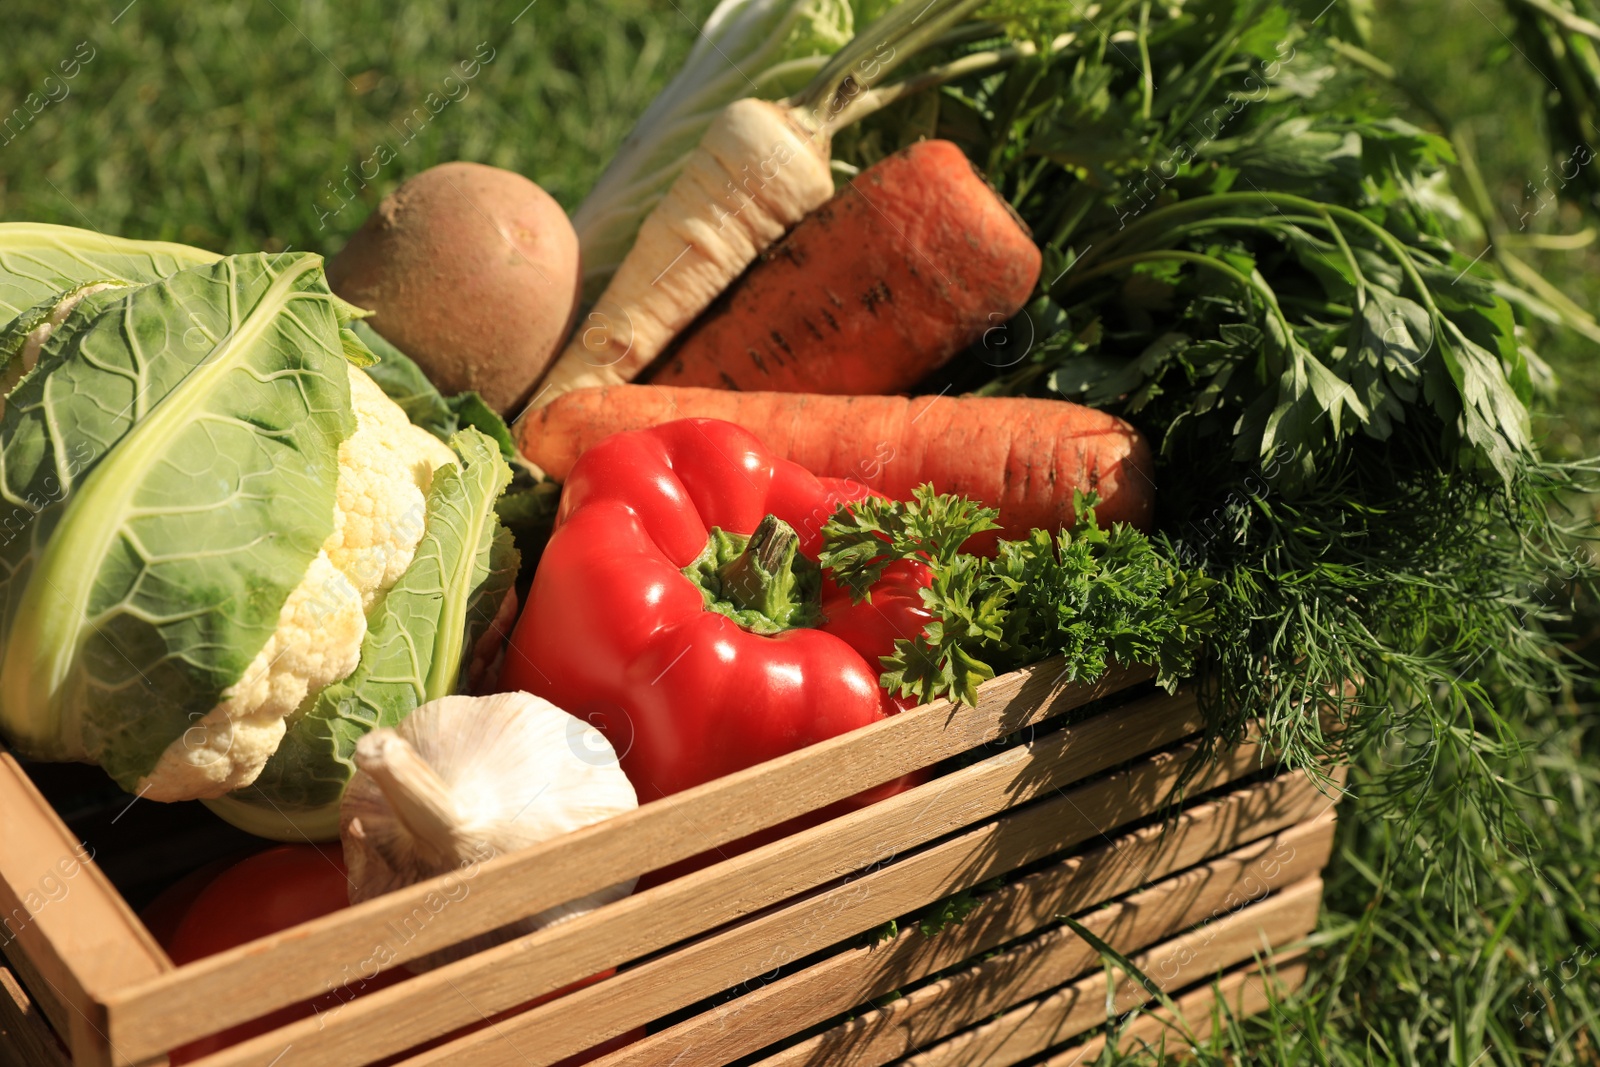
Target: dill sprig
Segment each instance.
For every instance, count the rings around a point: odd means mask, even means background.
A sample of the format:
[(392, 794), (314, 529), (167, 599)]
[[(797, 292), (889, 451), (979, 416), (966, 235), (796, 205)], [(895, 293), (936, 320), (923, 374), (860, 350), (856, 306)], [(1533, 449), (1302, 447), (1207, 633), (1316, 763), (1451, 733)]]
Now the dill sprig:
[(1494, 260), (1458, 251), (1482, 232), (1448, 183), (1455, 147), (1444, 137), (1413, 126), (1330, 38), (1343, 9), (1234, 0), (1191, 0), (1162, 6), (1116, 0), (1092, 10), (998, 0), (985, 14), (1061, 43), (994, 75), (945, 90), (932, 133), (959, 141), (1031, 227), (1045, 254), (1040, 290), (1027, 310), (929, 387), (1063, 397), (1124, 415), (1158, 446), (1158, 530), (1153, 547), (1175, 570), (1208, 578), (1209, 636), (1198, 668), (1213, 743), (1225, 743), (1256, 722), (1290, 765), (1323, 773), (1330, 760), (1354, 763), (1369, 808), (1395, 817), (1437, 874), (1463, 895), (1493, 847), (1519, 853), (1524, 831), (1511, 799), (1524, 786), (1515, 773), (1527, 739), (1516, 729), (1523, 704), (1546, 701), (1570, 683), (1576, 663), (1561, 636), (1572, 590), (1593, 586), (1598, 572), (1562, 502), (1596, 484), (1594, 465), (1559, 466), (1540, 457), (1527, 414), (1536, 386), (1552, 377), (1527, 340), (1526, 326), (1570, 322), (1570, 312), (1497, 276)]

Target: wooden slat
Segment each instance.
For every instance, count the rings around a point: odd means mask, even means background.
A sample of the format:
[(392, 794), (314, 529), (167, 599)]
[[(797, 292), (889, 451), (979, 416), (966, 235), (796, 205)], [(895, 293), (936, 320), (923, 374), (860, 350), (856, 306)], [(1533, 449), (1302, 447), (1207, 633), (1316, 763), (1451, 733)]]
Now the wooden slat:
[(0, 966), (0, 1067), (67, 1067), (68, 1060), (65, 1050), (35, 1004), (10, 970)]
[[(447, 1062), (459, 1055), (478, 1063), (546, 1063), (767, 972), (776, 966), (824, 948), (958, 890), (1059, 851), (1145, 813), (1150, 802), (1131, 799), (1163, 795), (1176, 778), (1181, 764), (1170, 759), (1143, 762), (1136, 772), (1116, 775), (993, 822), (829, 890), (746, 922), (630, 970), (611, 981), (518, 1016), (410, 1062), (417, 1064)], [(1250, 772), (1259, 758), (1252, 750), (1241, 754), (1233, 766), (1219, 769), (1218, 779)], [(800, 1028), (776, 1031), (755, 1047)], [(522, 1049), (540, 1049), (532, 1059)]]
[[(1089, 840), (1146, 813), (1152, 796), (1162, 796), (1181, 772), (1182, 760), (1158, 758), (991, 822), (834, 887), (736, 925), (619, 974), (616, 978), (501, 1022), (492, 1029), (470, 1034), (409, 1062), (414, 1065), (468, 1062), (488, 1067), (499, 1064), (540, 1067), (796, 960), (862, 933), (952, 893)], [(1243, 751), (1211, 773), (1219, 781), (1251, 772), (1260, 758), (1254, 751)], [(769, 1032), (764, 1045), (795, 1032), (796, 1028)]]
[(170, 961), (41, 794), (11, 754), (0, 752), (0, 853), (0, 938), (7, 940), (7, 957), (26, 956), (30, 980), (64, 1005), (65, 1035), (79, 1065), (110, 1063), (114, 1055), (107, 1038), (108, 1026), (99, 1000), (173, 969)]
[[(1213, 1012), (1221, 1005), (1238, 1018), (1259, 1014), (1269, 1008), (1275, 999), (1280, 1000), (1302, 988), (1310, 965), (1303, 951), (1290, 951), (1258, 966), (1253, 964), (1230, 971), (1220, 979), (1172, 999), (1183, 1021), (1177, 1023), (1165, 1007), (1156, 1007), (1127, 1024), (1118, 1034), (1117, 1047), (1124, 1051), (1144, 1049), (1186, 1059), (1195, 1044), (1206, 1041), (1213, 1031)], [(1103, 1032), (1090, 1040), (1056, 1053), (1037, 1067), (1093, 1067), (1108, 1040)]]
[[(73, 1010), (52, 988), (25, 953), (19, 943), (13, 941), (6, 944), (0, 944), (0, 957), (10, 968), (15, 976), (30, 993), (33, 1002), (58, 1034), (68, 1034)], [(0, 933), (1, 939), (9, 934)]]
[[(1129, 961), (1163, 990), (1180, 988), (1307, 936), (1315, 927), (1322, 893), (1322, 879), (1313, 876), (1262, 901), (1129, 957)], [(1021, 1005), (988, 1022), (965, 1031), (902, 1061), (902, 1067), (1007, 1067), (1106, 1022), (1108, 975), (1100, 970), (1046, 995)], [(1153, 999), (1141, 983), (1116, 971), (1112, 1008), (1120, 1014)], [(1171, 960), (1182, 960), (1182, 966), (1168, 978), (1162, 967)]]
[[(1059, 925), (965, 969), (915, 989), (900, 998), (763, 1060), (764, 1067), (801, 1067), (820, 1063), (835, 1067), (874, 1067), (914, 1053), (964, 1028), (1098, 969), (1101, 961), (1095, 949), (1068, 927)], [(1321, 818), (1298, 829), (1182, 872), (1126, 899), (1081, 918), (1084, 926), (1126, 956), (1198, 924), (1236, 912), (1274, 890), (1317, 874), (1332, 847), (1333, 820)], [(1175, 982), (1188, 963), (1182, 956), (1162, 956), (1153, 977)], [(1239, 937), (1218, 930), (1216, 936)]]
[[(943, 701), (911, 710), (534, 847), (488, 861), (470, 873), (471, 907), (429, 910), (429, 903), (445, 893), (459, 895), (464, 875), (441, 876), (185, 966), (172, 973), (112, 995), (107, 1003), (113, 1039), (141, 1055), (197, 1036), (191, 1004), (205, 1002), (212, 1008), (207, 1022), (220, 1029), (316, 994), (346, 981), (346, 969), (370, 958), (378, 942), (390, 950), (386, 966), (452, 945), (505, 924), (777, 824), (1150, 679), (1150, 668), (1115, 668), (1094, 684), (1062, 684), (1059, 662), (1049, 661), (986, 682), (976, 708), (957, 707)], [(410, 919), (419, 908), (433, 917), (410, 939), (394, 944), (383, 932)]]
[[(910, 983), (913, 979), (954, 965), (1053, 922), (1060, 914), (1073, 914), (1260, 837), (1294, 827), (1297, 837), (1308, 831), (1294, 825), (1308, 819), (1331, 819), (1329, 803), (1302, 771), (1244, 788), (1185, 811), (1169, 824), (1145, 827), (983, 896), (967, 920), (931, 939), (910, 928), (884, 944), (849, 949), (783, 977), (758, 985), (753, 991), (665, 1029), (595, 1062), (594, 1067), (717, 1067), (760, 1050), (779, 1036), (797, 1033)], [(1327, 858), (1302, 846), (1295, 852), (1320, 866)], [(766, 956), (756, 956), (756, 982), (762, 978)], [(419, 1067), (425, 1058), (407, 1062), (406, 1067)]]
[[(206, 1059), (207, 1066), (269, 1064), (292, 1042), (299, 1064), (338, 1067), (397, 1052), (616, 965), (730, 922), (908, 850), (1192, 734), (1203, 724), (1193, 700), (1153, 696), (996, 754), (890, 798), (554, 926), (352, 1001), (333, 1017), (294, 1023)], [(144, 1050), (156, 1033), (197, 1023), (164, 1006), (160, 1032), (150, 1019), (132, 1019), (117, 1040)], [(1153, 794), (1144, 798), (1151, 808), (1166, 798)]]

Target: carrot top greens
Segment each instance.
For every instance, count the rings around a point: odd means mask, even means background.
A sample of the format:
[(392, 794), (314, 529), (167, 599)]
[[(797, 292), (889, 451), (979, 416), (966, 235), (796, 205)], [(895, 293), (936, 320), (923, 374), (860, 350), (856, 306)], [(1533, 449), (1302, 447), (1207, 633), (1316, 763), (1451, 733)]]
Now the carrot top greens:
[[(1529, 345), (1530, 328), (1595, 329), (1591, 318), (1523, 278), (1501, 277), (1497, 256), (1468, 253), (1483, 229), (1450, 185), (1451, 141), (1411, 124), (1342, 37), (1355, 33), (1347, 6), (1206, 0), (1164, 5), (1118, 0), (1093, 7), (1001, 0), (980, 12), (996, 29), (962, 48), (989, 51), (1025, 37), (1035, 48), (1009, 64), (896, 106), (835, 143), (837, 155), (862, 164), (920, 134), (955, 139), (1027, 221), (1045, 254), (1035, 301), (927, 388), (1062, 397), (1120, 413), (1158, 445), (1159, 521), (1152, 554), (1175, 576), (1191, 572), (1210, 583), (1198, 677), (1215, 740), (1236, 740), (1254, 719), (1291, 766), (1317, 768), (1327, 759), (1353, 760), (1368, 801), (1398, 817), (1451, 887), (1467, 886), (1487, 840), (1514, 849), (1529, 842), (1513, 805), (1522, 751), (1517, 709), (1570, 685), (1576, 665), (1560, 636), (1574, 590), (1593, 584), (1597, 570), (1563, 515), (1563, 499), (1593, 482), (1596, 464), (1559, 465), (1540, 456), (1528, 408), (1553, 375)], [(928, 632), (935, 670), (903, 655), (893, 679), (916, 693), (967, 691), (981, 672), (964, 662), (1055, 651), (1095, 660), (1040, 616), (1055, 596), (1065, 604), (1106, 577), (1129, 535), (1109, 531), (1096, 543), (1081, 530), (1059, 545), (1032, 544), (1012, 565), (1047, 593), (1024, 609), (998, 561), (950, 575), (933, 593), (965, 630)], [(1027, 617), (1041, 629), (1013, 640), (1003, 620)], [(1343, 728), (1325, 732), (1314, 705), (1331, 705)], [(952, 66), (958, 47), (927, 61)]]

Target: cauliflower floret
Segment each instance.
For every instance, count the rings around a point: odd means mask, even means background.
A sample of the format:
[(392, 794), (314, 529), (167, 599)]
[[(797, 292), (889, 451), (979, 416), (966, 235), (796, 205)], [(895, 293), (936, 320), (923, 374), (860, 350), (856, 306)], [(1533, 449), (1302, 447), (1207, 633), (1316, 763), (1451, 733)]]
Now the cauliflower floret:
[(236, 684), (222, 693), (224, 700), (167, 747), (153, 771), (139, 781), (139, 794), (163, 801), (217, 797), (252, 783), (283, 738), (288, 722), (310, 697), (350, 674), (357, 666), (369, 611), (411, 563), (425, 526), (425, 496), (437, 467), (458, 461), (452, 449), (412, 423), (363, 371), (350, 366), (350, 387), (357, 428), (340, 446), (334, 528), (300, 582), (284, 602), (275, 631)]
[(370, 611), (380, 593), (390, 587), (409, 566), (425, 525), (424, 497), (436, 468), (457, 459), (451, 449), (428, 432), (414, 425), (366, 374), (352, 367), (351, 396), (360, 429), (340, 447), (341, 471), (337, 486), (337, 504), (334, 531), (324, 546), (332, 562), (360, 591), (364, 611)]
[(153, 772), (138, 783), (142, 794), (161, 801), (217, 796), (253, 781), (284, 736), (287, 721), (310, 693), (347, 676), (355, 669), (366, 628), (361, 595), (347, 577), (334, 567), (325, 549), (314, 558), (305, 578), (290, 594), (282, 608), (276, 630), (237, 683), (224, 693), (224, 700), (167, 747)]

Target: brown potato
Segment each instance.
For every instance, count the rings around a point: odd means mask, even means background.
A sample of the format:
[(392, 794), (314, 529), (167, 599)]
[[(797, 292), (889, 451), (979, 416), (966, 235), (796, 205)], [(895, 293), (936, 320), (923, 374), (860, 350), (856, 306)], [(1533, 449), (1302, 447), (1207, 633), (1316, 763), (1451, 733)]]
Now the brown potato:
[(581, 285), (578, 239), (564, 211), (543, 189), (519, 174), (475, 163), (453, 162), (433, 167), (407, 180), (379, 205), (326, 268), (330, 285), (342, 298), (375, 313), (367, 323), (414, 359), (445, 395), (475, 389), (494, 409), (515, 415), (560, 349), (576, 315)]

